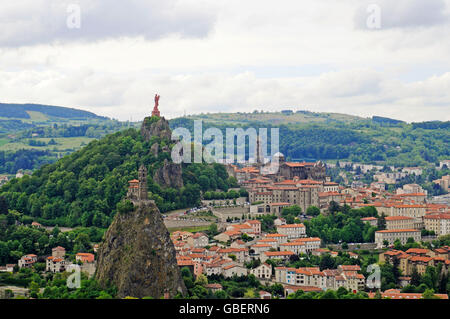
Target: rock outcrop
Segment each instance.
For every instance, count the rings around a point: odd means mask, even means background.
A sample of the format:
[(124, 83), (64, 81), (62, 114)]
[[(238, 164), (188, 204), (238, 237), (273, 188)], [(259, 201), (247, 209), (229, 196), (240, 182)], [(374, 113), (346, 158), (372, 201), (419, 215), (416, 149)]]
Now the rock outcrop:
[(154, 143), (151, 147), (150, 151), (151, 151), (152, 154), (156, 157), (158, 156), (159, 152), (159, 145), (158, 143)]
[(182, 168), (180, 164), (176, 164), (165, 159), (162, 167), (156, 170), (153, 177), (153, 180), (160, 185), (164, 187), (180, 188), (183, 187)]
[(102, 287), (112, 283), (118, 290), (118, 297), (122, 298), (128, 296), (140, 298), (148, 296), (159, 298), (168, 294), (172, 298), (179, 293), (186, 295), (186, 289), (176, 259), (176, 252), (157, 206), (151, 201), (140, 201), (133, 212), (125, 213), (117, 213), (105, 235), (105, 239), (99, 250), (96, 278)]
[(153, 136), (157, 136), (162, 139), (166, 139), (170, 141), (172, 132), (170, 128), (169, 123), (164, 117), (156, 117), (147, 117), (145, 118), (141, 127), (141, 134), (145, 141), (149, 141)]
[[(155, 170), (153, 180), (161, 186), (166, 187), (179, 188), (183, 187), (182, 171), (182, 167), (180, 164), (176, 164), (165, 159), (162, 166)], [(170, 128), (169, 123), (164, 117), (157, 117), (153, 116), (151, 117), (146, 117), (141, 127), (141, 134), (146, 141), (150, 141), (153, 136), (157, 136), (162, 140), (171, 140), (172, 132)], [(151, 153), (155, 156), (165, 152), (170, 153), (170, 149), (168, 145), (161, 146), (157, 143), (154, 143), (151, 147)]]

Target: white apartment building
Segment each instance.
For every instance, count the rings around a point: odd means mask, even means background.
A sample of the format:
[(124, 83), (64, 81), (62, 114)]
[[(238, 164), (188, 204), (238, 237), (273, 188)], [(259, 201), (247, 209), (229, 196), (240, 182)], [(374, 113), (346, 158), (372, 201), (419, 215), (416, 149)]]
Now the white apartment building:
[(288, 240), (293, 239), (299, 238), (306, 237), (306, 227), (302, 224), (285, 224), (287, 225), (282, 225), (277, 227), (277, 231), (279, 234), (286, 235), (288, 239)]
[(402, 244), (406, 244), (408, 238), (413, 238), (415, 242), (421, 241), (421, 231), (414, 229), (394, 229), (392, 230), (383, 230), (375, 232), (375, 243), (377, 244), (377, 248), (382, 248), (384, 244), (382, 243), (386, 240), (389, 245), (393, 245), (398, 238)]
[(430, 231), (434, 231), (436, 235), (441, 236), (450, 234), (450, 213), (444, 213), (440, 214), (432, 214), (424, 216), (423, 220), (424, 222), (425, 229)]

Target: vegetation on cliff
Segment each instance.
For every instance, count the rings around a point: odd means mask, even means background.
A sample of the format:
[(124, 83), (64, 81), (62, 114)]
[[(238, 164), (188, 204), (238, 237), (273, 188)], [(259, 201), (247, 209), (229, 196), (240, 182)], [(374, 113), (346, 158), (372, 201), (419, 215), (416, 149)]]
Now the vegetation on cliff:
[[(146, 165), (149, 171), (148, 185), (149, 197), (155, 200), (162, 213), (169, 210), (195, 206), (200, 202), (201, 190), (219, 190), (227, 191), (230, 186), (234, 186), (234, 182), (229, 180), (224, 166), (216, 164), (184, 164), (182, 176), (184, 186), (179, 188), (162, 187), (151, 178), (157, 170), (164, 166), (164, 160), (170, 160), (170, 152), (171, 142), (154, 135), (146, 141), (137, 129), (128, 129), (91, 142), (81, 150), (64, 157), (55, 163), (44, 165), (31, 176), (25, 176), (20, 179), (14, 179), (0, 189), (0, 195), (5, 198), (10, 208), (30, 217), (44, 225), (75, 226), (87, 226), (108, 227), (116, 211), (116, 206), (126, 194), (129, 180), (137, 178), (137, 171), (141, 164)], [(155, 156), (151, 151), (151, 146), (157, 143), (162, 151)]]

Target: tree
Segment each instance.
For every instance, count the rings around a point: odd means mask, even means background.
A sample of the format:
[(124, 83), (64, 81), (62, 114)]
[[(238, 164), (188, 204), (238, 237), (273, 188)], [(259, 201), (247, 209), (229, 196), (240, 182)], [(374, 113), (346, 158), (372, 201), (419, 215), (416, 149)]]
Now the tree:
[(433, 289), (426, 289), (424, 293), (422, 295), (424, 299), (436, 299), (439, 298), (435, 296), (434, 291)]
[(0, 196), (0, 214), (7, 215), (8, 213), (8, 206), (6, 201), (4, 197), (2, 196)]
[(59, 236), (60, 231), (59, 227), (56, 225), (52, 230), (51, 234), (52, 234), (54, 238), (57, 238), (58, 234)]
[(203, 274), (199, 274), (196, 279), (195, 284), (195, 285), (199, 285), (204, 287), (205, 286), (208, 284), (208, 280), (206, 276)]
[(313, 216), (318, 216), (320, 213), (320, 209), (318, 207), (314, 206), (309, 206), (311, 207), (308, 207), (306, 211), (306, 215)]
[(207, 232), (209, 236), (214, 236), (218, 234), (218, 228), (216, 223), (213, 223), (209, 225)]
[(410, 284), (414, 286), (419, 286), (421, 282), (421, 277), (417, 270), (417, 267), (415, 266), (414, 265), (412, 271), (411, 275), (411, 279)]
[(269, 293), (270, 291), (272, 295), (277, 296), (283, 296), (284, 294), (284, 289), (282, 285), (280, 284), (272, 284), (268, 289)]
[(328, 209), (331, 214), (333, 214), (337, 212), (341, 209), (338, 203), (334, 201), (331, 201), (329, 205), (329, 208)]
[(335, 262), (331, 256), (330, 254), (325, 254), (321, 256), (319, 265), (320, 269), (321, 270), (334, 268), (335, 264)]
[(218, 299), (228, 299), (229, 297), (227, 293), (223, 290), (219, 290), (214, 293), (214, 297)]
[(39, 289), (39, 285), (36, 282), (32, 281), (29, 286), (29, 289), (30, 297), (35, 299), (38, 298)]
[(192, 274), (189, 268), (188, 267), (185, 267), (181, 268), (181, 274), (183, 278), (192, 278)]
[(385, 215), (383, 212), (382, 215), (378, 218), (377, 223), (378, 230), (385, 230), (386, 228), (386, 222)]
[(337, 295), (336, 291), (334, 291), (330, 289), (328, 290), (327, 290), (323, 293), (322, 294), (320, 297), (320, 299), (338, 299), (338, 295)]
[(282, 212), (282, 216), (292, 215), (292, 216), (296, 217), (302, 213), (301, 208), (297, 205), (291, 205), (293, 206), (283, 208)]
[(198, 178), (198, 182), (203, 192), (209, 189), (210, 185), (210, 178), (209, 180), (208, 176), (202, 175)]
[(116, 207), (118, 212), (122, 214), (125, 214), (134, 210), (134, 206), (132, 202), (129, 200), (125, 200), (118, 203), (117, 203)]

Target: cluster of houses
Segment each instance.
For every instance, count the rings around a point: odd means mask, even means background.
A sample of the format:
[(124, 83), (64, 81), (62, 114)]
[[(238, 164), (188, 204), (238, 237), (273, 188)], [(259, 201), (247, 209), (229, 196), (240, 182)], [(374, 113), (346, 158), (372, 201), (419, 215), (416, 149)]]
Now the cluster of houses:
[[(254, 203), (250, 208), (250, 216), (257, 216), (268, 214), (281, 214), (283, 208), (295, 205), (301, 206), (303, 213), (311, 206), (315, 206), (325, 213), (332, 201), (342, 205), (347, 205), (353, 208), (360, 208), (370, 206), (376, 207), (379, 215), (385, 214), (386, 218), (387, 229), (376, 233), (376, 244), (381, 248), (386, 241), (391, 244), (398, 239), (405, 243), (410, 237), (417, 241), (421, 241), (421, 229), (432, 231), (437, 236), (450, 234), (450, 207), (446, 204), (439, 204), (427, 203), (427, 193), (417, 184), (406, 184), (394, 194), (385, 190), (384, 184), (380, 186), (380, 182), (376, 182), (367, 187), (346, 188), (325, 180), (300, 179), (296, 177), (275, 182), (271, 178), (264, 176), (258, 176), (249, 180), (242, 182), (242, 186), (248, 190), (250, 202)], [(366, 222), (376, 225), (376, 218), (367, 218)], [(415, 173), (420, 174), (411, 168), (412, 171), (404, 172), (404, 174)]]
[[(41, 261), (43, 257), (46, 265), (45, 272), (58, 273), (66, 271), (71, 272), (78, 268), (80, 262), (81, 271), (85, 272), (91, 277), (95, 272), (96, 267), (95, 262), (95, 255), (91, 253), (76, 253), (75, 258), (76, 263), (73, 263), (67, 260), (66, 259), (66, 251), (64, 247), (59, 246), (52, 248), (52, 256), (42, 257)], [(18, 261), (18, 268), (31, 268), (39, 259), (37, 255), (33, 254), (29, 254), (21, 257)]]
[(406, 277), (402, 277), (403, 285), (408, 285), (412, 274), (415, 268), (418, 274), (424, 274), (428, 266), (437, 266), (442, 263), (442, 271), (448, 274), (450, 267), (450, 246), (443, 246), (445, 247), (437, 248), (432, 250), (419, 248), (411, 248), (406, 251), (397, 250), (391, 249), (387, 251), (380, 253), (379, 257), (379, 261), (383, 263), (388, 262), (394, 264), (394, 259), (397, 259), (398, 266), (402, 273)]
[(363, 274), (359, 273), (361, 269), (359, 265), (339, 265), (337, 269), (326, 269), (321, 271), (319, 267), (303, 267), (299, 268), (279, 267), (275, 267), (275, 281), (287, 285), (289, 289), (295, 291), (299, 289), (306, 291), (311, 291), (311, 288), (314, 289), (320, 288), (321, 290), (325, 290), (329, 289), (336, 290), (343, 287), (350, 291), (355, 292), (362, 290), (364, 290), (366, 282)]
[[(249, 220), (241, 224), (231, 225), (222, 233), (214, 237), (215, 244), (209, 245), (208, 235), (201, 233), (194, 234), (187, 232), (179, 231), (172, 233), (171, 237), (177, 252), (177, 260), (179, 267), (189, 267), (196, 277), (201, 274), (209, 275), (222, 275), (226, 278), (252, 274), (262, 281), (282, 284), (286, 291), (291, 293), (301, 287), (309, 291), (332, 289), (336, 289), (342, 286), (354, 292), (364, 288), (365, 278), (360, 272), (359, 266), (342, 266), (334, 270), (329, 269), (321, 271), (317, 268), (298, 268), (274, 267), (267, 260), (276, 260), (289, 261), (292, 256), (310, 253), (316, 255), (327, 253), (337, 255), (337, 252), (331, 252), (327, 249), (321, 248), (321, 239), (306, 237), (306, 230), (304, 224), (286, 224), (284, 220), (277, 218), (276, 223), (277, 233), (271, 234), (262, 233), (260, 220)], [(258, 258), (261, 262), (256, 268), (248, 269), (245, 264)], [(248, 242), (239, 239), (244, 233), (253, 239)], [(358, 258), (357, 254), (352, 253), (352, 258)]]

